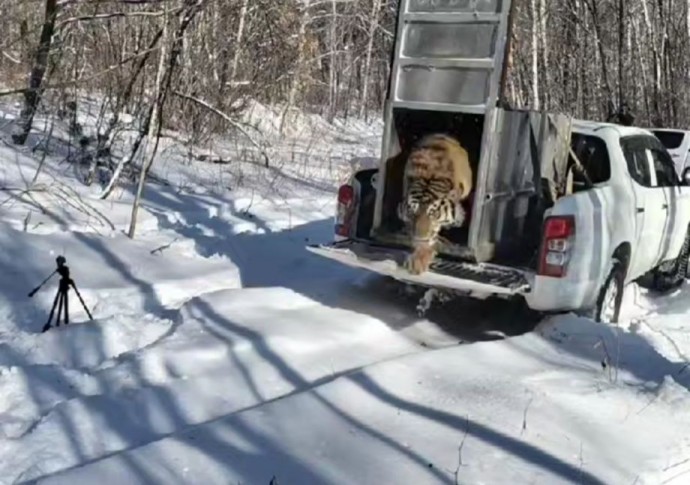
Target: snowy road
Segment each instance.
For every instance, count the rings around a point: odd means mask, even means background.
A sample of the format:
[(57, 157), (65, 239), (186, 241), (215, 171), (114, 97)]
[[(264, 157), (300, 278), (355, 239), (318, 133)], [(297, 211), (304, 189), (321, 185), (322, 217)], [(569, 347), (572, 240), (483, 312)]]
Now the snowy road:
[[(71, 393), (39, 410), (30, 431), (0, 453), (13, 459), (3, 471), (24, 470), (24, 478), (50, 476), (53, 470), (69, 469), (40, 483), (267, 483), (275, 476), (279, 483), (453, 483), (457, 472), (461, 483), (633, 483), (658, 483), (658, 475), (643, 473), (653, 468), (660, 444), (683, 443), (690, 422), (679, 414), (674, 428), (666, 425), (670, 408), (678, 413), (686, 406), (689, 377), (679, 376), (680, 366), (664, 358), (640, 339), (607, 331), (585, 320), (563, 319), (543, 324), (538, 332), (508, 340), (429, 349), (399, 334), (379, 320), (345, 310), (328, 308), (284, 288), (218, 291), (192, 300), (182, 308), (175, 332), (159, 342), (75, 375), (61, 368), (63, 374), (36, 376), (37, 382), (70, 382)], [(601, 371), (601, 344), (622, 349), (615, 376)]]

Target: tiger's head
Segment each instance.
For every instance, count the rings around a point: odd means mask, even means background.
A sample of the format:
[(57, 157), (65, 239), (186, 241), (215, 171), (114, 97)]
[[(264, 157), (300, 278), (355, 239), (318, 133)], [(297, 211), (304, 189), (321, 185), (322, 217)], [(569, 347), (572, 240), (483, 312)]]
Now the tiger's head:
[(435, 243), (440, 232), (444, 227), (460, 225), (464, 222), (464, 212), (461, 206), (454, 203), (450, 199), (443, 197), (426, 203), (422, 203), (412, 198), (409, 199), (399, 207), (401, 219), (406, 222), (409, 234), (414, 245), (424, 244), (430, 245)]

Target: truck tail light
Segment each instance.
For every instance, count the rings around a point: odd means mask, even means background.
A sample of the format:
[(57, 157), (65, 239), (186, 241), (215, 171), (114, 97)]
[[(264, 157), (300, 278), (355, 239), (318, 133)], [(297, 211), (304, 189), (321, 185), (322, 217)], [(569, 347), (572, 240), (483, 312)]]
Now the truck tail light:
[(573, 216), (555, 216), (546, 218), (543, 228), (543, 238), (539, 258), (538, 275), (552, 277), (560, 278), (565, 276), (569, 262), (575, 234), (575, 220)]
[(350, 185), (343, 185), (339, 187), (338, 192), (335, 231), (338, 236), (349, 237), (350, 232), (350, 228), (354, 206), (354, 188)]

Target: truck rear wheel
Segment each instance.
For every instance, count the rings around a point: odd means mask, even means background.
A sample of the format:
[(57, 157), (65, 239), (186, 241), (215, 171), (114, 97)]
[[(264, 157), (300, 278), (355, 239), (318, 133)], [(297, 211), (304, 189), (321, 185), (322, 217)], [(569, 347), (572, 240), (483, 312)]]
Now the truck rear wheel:
[(625, 272), (625, 268), (623, 264), (620, 260), (614, 258), (611, 271), (601, 288), (599, 293), (594, 311), (593, 318), (596, 322), (607, 323), (618, 323), (624, 290)]

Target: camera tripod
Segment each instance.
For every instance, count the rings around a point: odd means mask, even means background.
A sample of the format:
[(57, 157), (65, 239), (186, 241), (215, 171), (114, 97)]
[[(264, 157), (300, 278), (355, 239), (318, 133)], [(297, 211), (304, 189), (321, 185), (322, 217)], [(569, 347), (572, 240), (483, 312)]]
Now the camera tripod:
[(80, 301), (90, 320), (93, 320), (91, 313), (84, 302), (73, 280), (70, 276), (70, 271), (66, 264), (66, 259), (62, 256), (56, 257), (57, 268), (45, 280), (29, 293), (28, 297), (33, 297), (50, 278), (57, 272), (60, 276), (58, 288), (49, 316), (47, 323), (43, 327), (42, 332), (45, 332), (51, 328), (51, 323), (53, 319), (56, 307), (58, 308), (56, 322), (56, 326), (60, 326), (60, 314), (64, 312), (64, 324), (69, 325), (68, 294), (70, 287), (75, 291)]

